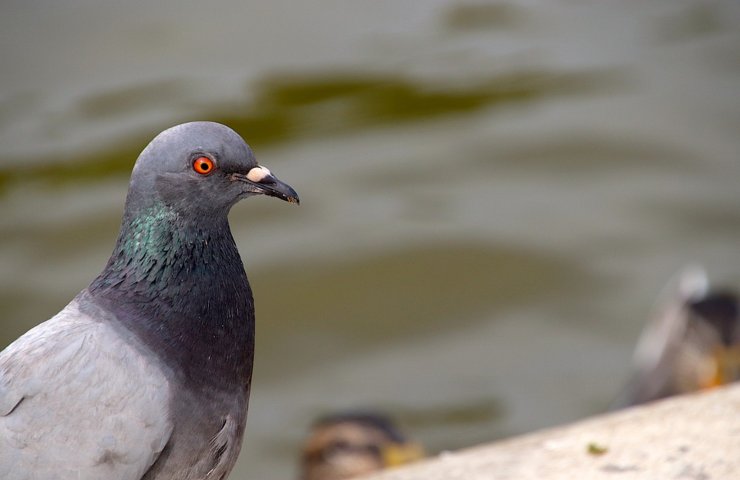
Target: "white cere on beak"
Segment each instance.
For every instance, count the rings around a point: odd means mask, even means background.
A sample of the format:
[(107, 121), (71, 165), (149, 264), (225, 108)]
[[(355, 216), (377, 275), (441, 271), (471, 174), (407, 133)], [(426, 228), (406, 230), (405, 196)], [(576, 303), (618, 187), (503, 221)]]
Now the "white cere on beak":
[(256, 166), (250, 170), (247, 174), (247, 178), (251, 181), (256, 183), (260, 183), (266, 178), (272, 175), (269, 169), (265, 167), (260, 166)]

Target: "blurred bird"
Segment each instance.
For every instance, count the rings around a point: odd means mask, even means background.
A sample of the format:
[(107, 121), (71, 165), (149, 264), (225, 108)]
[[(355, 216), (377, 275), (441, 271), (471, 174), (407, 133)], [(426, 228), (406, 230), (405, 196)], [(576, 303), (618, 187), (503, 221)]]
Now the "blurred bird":
[(372, 412), (350, 412), (331, 415), (321, 418), (312, 426), (310, 434), (303, 446), (301, 462), (301, 480), (342, 480), (412, 462), (424, 458), (425, 454), (421, 446), (405, 437), (391, 420), (384, 415)]
[(700, 267), (692, 267), (684, 270), (666, 289), (653, 317), (646, 326), (638, 342), (634, 355), (634, 375), (614, 405), (618, 408), (639, 404), (670, 396), (704, 389), (740, 380), (740, 298), (737, 292), (726, 289), (710, 289), (706, 273)]
[(159, 134), (141, 153), (132, 172), (120, 233), (114, 251), (101, 274), (57, 315), (26, 333), (0, 353), (0, 478), (7, 480), (177, 479), (182, 480), (225, 479), (236, 462), (245, 425), (252, 371), (254, 344), (254, 310), (251, 290), (226, 217), (231, 207), (243, 198), (264, 194), (297, 204), (296, 191), (257, 164), (251, 150), (241, 137), (226, 126), (209, 122), (194, 122), (173, 127)]

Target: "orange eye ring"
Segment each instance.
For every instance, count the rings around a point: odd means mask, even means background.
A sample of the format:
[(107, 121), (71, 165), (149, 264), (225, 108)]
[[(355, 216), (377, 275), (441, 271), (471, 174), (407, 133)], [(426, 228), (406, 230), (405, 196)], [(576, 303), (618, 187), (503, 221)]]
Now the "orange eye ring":
[(193, 163), (193, 169), (198, 173), (202, 175), (206, 175), (212, 172), (215, 166), (213, 160), (207, 157), (203, 156), (195, 159)]

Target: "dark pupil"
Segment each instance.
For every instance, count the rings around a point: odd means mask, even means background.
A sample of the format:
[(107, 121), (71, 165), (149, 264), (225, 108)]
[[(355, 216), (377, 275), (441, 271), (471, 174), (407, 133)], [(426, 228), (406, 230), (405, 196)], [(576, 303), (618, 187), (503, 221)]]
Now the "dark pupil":
[(203, 171), (207, 171), (209, 168), (208, 164), (205, 162), (201, 162), (200, 165), (200, 169)]

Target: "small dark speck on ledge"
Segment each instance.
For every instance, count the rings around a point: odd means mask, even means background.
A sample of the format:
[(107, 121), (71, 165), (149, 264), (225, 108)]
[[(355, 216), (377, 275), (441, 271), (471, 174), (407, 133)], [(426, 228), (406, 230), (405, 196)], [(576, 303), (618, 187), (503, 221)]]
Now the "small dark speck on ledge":
[(590, 442), (587, 447), (587, 450), (588, 454), (595, 456), (599, 456), (603, 455), (608, 452), (608, 448), (604, 445), (600, 445), (594, 442)]

